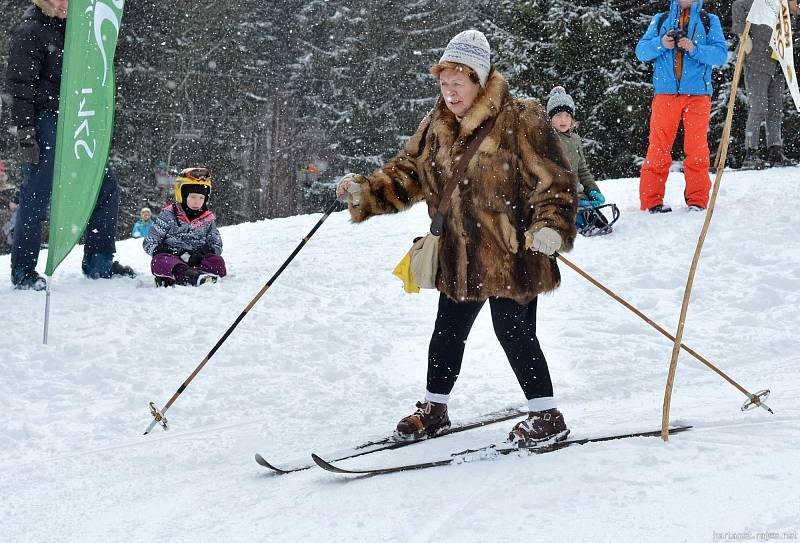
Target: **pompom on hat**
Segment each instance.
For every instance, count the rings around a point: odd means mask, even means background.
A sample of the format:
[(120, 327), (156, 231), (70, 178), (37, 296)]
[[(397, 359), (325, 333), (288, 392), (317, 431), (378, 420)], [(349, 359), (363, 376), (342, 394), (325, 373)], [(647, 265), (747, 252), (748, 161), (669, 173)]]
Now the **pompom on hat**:
[(547, 104), (547, 113), (550, 118), (561, 112), (568, 112), (574, 119), (576, 110), (574, 101), (570, 95), (568, 94), (563, 86), (556, 86), (551, 90)]
[(453, 37), (447, 45), (439, 63), (450, 62), (463, 64), (475, 71), (479, 78), (481, 87), (485, 87), (491, 68), (491, 51), (489, 43), (486, 37), (482, 32), (475, 30), (466, 30)]

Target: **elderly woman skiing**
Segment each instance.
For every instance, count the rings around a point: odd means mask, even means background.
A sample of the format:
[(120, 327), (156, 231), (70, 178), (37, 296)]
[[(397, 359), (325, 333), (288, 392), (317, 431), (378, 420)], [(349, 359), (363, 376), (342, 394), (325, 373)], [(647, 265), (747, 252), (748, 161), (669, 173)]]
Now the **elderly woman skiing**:
[(337, 196), (348, 200), (352, 220), (359, 223), (375, 215), (403, 211), (424, 199), (433, 218), (456, 167), (477, 130), (487, 123), (493, 123), (467, 167), (463, 180), (452, 192), (439, 244), (436, 288), (441, 292), (435, 326), (429, 347), (426, 395), (415, 412), (399, 421), (395, 436), (400, 439), (418, 439), (437, 434), (451, 426), (446, 403), (460, 371), (466, 338), (482, 307), (488, 299), (495, 331), (528, 401), (529, 416), (514, 427), (509, 437), (511, 442), (528, 445), (561, 440), (569, 433), (562, 414), (558, 411), (547, 364), (536, 336), (537, 295), (557, 288), (561, 279), (553, 253), (570, 250), (576, 235), (576, 178), (569, 170), (557, 138), (540, 104), (511, 97), (506, 79), (491, 66), (489, 42), (481, 32), (469, 29), (453, 37), (440, 60), (430, 69), (439, 86), (441, 96), (402, 151), (370, 176), (348, 174), (338, 183)]

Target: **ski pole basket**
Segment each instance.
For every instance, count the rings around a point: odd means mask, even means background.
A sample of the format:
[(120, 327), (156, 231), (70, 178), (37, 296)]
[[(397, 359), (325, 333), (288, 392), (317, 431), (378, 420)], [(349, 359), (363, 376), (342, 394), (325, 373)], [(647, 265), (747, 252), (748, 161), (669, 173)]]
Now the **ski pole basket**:
[(769, 397), (770, 393), (770, 389), (766, 389), (750, 395), (748, 400), (742, 405), (741, 410), (744, 411), (748, 411), (753, 409), (757, 407), (761, 407), (770, 411), (771, 411), (763, 402)]
[(166, 418), (158, 409), (153, 402), (149, 402), (149, 408), (151, 413), (155, 420), (165, 431), (169, 429), (168, 422)]

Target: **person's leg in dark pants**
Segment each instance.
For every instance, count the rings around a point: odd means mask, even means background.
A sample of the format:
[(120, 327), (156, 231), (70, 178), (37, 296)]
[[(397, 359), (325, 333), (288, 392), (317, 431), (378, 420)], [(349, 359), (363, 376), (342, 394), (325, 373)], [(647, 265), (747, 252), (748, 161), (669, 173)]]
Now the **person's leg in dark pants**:
[(40, 153), (38, 164), (23, 163), (24, 180), (20, 189), (20, 200), (14, 230), (14, 237), (11, 253), (12, 282), (17, 283), (16, 278), (21, 278), (24, 273), (35, 270), (37, 264), (42, 238), (42, 225), (47, 215), (52, 189), (55, 153), (57, 114), (53, 112), (42, 112), (37, 119), (36, 132)]
[[(117, 181), (111, 169), (107, 167), (98, 195), (95, 206), (90, 217), (85, 230), (85, 243), (82, 270), (85, 275), (94, 278), (109, 278), (114, 274), (113, 257), (116, 250), (115, 241), (119, 195)], [(125, 268), (133, 276), (133, 271), (128, 268), (117, 265), (121, 269)]]
[(399, 421), (395, 435), (397, 439), (419, 439), (436, 434), (450, 427), (447, 405), (449, 395), (459, 375), (466, 341), (472, 326), (484, 302), (456, 302), (441, 293), (435, 327), (429, 347), (427, 381), (425, 401), (416, 403), (417, 411)]
[(225, 277), (226, 273), (226, 266), (223, 257), (220, 255), (209, 254), (204, 256), (199, 267), (204, 272), (213, 274), (219, 277)]
[(546, 360), (536, 336), (536, 322), (537, 298), (525, 305), (521, 305), (511, 299), (491, 298), (490, 303), (495, 332), (508, 357), (510, 363), (528, 401), (529, 417), (515, 425), (508, 437), (511, 442), (522, 445), (537, 445), (565, 439), (569, 433), (562, 414), (558, 411), (553, 394), (553, 388)]
[(425, 400), (446, 404), (450, 393), (459, 375), (466, 341), (472, 326), (484, 302), (457, 302), (440, 293), (440, 296), (435, 327), (429, 346), (426, 396)]
[(115, 241), (119, 196), (117, 180), (110, 168), (106, 168), (104, 178), (98, 194), (96, 205), (89, 219), (85, 232), (85, 253), (108, 253), (112, 254), (116, 252)]
[(505, 352), (512, 368), (529, 403), (529, 411), (539, 411), (555, 407), (552, 384), (547, 363), (536, 335), (537, 298), (525, 306), (510, 299), (500, 298), (491, 298), (490, 305), (495, 333)]

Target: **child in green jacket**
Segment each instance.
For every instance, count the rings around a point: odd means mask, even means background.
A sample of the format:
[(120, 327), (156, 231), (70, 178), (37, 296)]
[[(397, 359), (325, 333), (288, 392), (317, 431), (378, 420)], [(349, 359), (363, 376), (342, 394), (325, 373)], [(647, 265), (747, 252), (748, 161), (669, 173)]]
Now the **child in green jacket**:
[[(547, 112), (552, 125), (559, 137), (565, 157), (574, 173), (578, 176), (577, 193), (579, 200), (579, 206), (576, 222), (579, 232), (584, 235), (599, 235), (611, 233), (611, 224), (598, 209), (605, 204), (605, 198), (602, 194), (588, 166), (585, 156), (581, 138), (573, 129), (575, 125), (575, 102), (562, 86), (556, 86), (551, 90), (547, 104)], [(616, 206), (611, 206), (617, 215)]]

